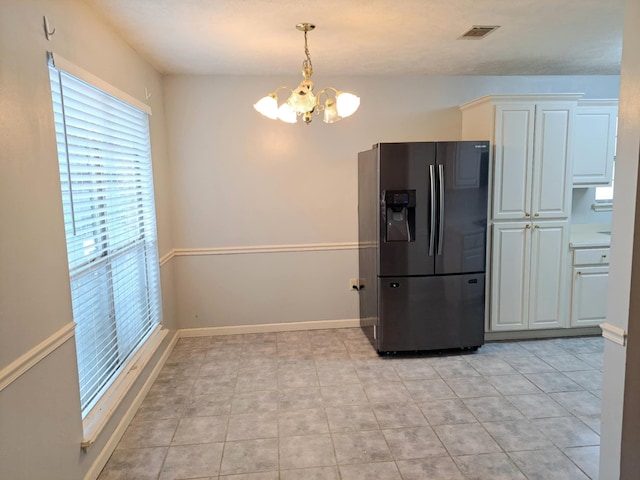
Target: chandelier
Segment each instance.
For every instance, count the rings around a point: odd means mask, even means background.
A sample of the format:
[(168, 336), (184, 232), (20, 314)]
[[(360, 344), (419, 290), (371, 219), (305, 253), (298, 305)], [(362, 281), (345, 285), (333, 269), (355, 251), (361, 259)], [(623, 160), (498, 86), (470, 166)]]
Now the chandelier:
[[(278, 119), (288, 123), (297, 123), (297, 117), (301, 115), (306, 125), (312, 121), (312, 114), (320, 115), (323, 111), (323, 122), (328, 123), (334, 123), (353, 114), (358, 108), (360, 104), (360, 98), (356, 95), (338, 90), (332, 87), (321, 89), (315, 96), (313, 91), (314, 85), (310, 78), (313, 73), (313, 69), (308, 46), (307, 33), (315, 29), (315, 25), (308, 23), (299, 23), (295, 27), (304, 33), (304, 48), (306, 57), (302, 64), (302, 72), (303, 80), (295, 89), (285, 86), (281, 86), (254, 104), (254, 108), (263, 115), (274, 120)], [(285, 90), (290, 91), (290, 96), (285, 102), (278, 106), (278, 91)]]

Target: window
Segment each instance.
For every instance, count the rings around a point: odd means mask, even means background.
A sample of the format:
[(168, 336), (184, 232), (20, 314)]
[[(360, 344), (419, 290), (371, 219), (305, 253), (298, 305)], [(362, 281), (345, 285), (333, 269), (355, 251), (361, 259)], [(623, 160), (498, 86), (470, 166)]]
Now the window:
[(596, 187), (595, 192), (595, 198), (596, 202), (605, 203), (609, 203), (609, 204), (613, 202), (614, 185), (615, 169), (615, 161), (614, 161), (611, 184), (609, 186), (601, 187)]
[(146, 339), (158, 328), (160, 321), (160, 288), (148, 114), (50, 63), (49, 67), (57, 143), (74, 322), (76, 322), (76, 341), (82, 415), (84, 419)]
[(615, 159), (617, 155), (617, 142), (618, 120), (616, 117), (616, 122), (615, 129), (616, 133), (614, 139), (614, 158), (612, 170), (612, 178), (610, 186), (598, 187), (595, 188), (595, 202), (593, 205), (593, 210), (600, 211), (611, 210), (613, 205), (614, 184), (615, 170)]

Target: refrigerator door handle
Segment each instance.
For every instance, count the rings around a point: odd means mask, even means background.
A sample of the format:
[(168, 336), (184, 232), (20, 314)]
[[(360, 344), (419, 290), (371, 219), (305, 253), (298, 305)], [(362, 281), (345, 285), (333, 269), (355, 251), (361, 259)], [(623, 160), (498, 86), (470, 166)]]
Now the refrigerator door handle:
[(429, 165), (430, 198), (430, 225), (429, 242), (428, 253), (431, 257), (434, 253), (435, 240), (436, 220), (436, 199), (435, 176), (435, 170), (434, 165)]
[(438, 236), (437, 255), (442, 255), (443, 244), (444, 228), (444, 185), (444, 164), (438, 164), (438, 173), (439, 207), (438, 230)]

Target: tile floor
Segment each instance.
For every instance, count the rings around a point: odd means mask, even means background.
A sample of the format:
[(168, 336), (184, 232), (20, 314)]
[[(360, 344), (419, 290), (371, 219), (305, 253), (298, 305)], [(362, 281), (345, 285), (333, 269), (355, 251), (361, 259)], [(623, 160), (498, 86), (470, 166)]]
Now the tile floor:
[(421, 357), (377, 357), (359, 328), (192, 338), (181, 338), (98, 480), (278, 480), (371, 479), (382, 480), (573, 480), (598, 478), (601, 377), (603, 342), (602, 338), (577, 338), (485, 344), (476, 354)]

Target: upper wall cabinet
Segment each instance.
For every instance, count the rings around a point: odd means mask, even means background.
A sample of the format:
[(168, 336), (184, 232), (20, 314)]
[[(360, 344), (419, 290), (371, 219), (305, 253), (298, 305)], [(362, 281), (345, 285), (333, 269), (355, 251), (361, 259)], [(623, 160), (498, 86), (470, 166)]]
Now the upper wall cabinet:
[(578, 102), (576, 110), (574, 127), (573, 164), (573, 186), (578, 187), (601, 186), (611, 184), (615, 152), (616, 130), (617, 126), (618, 100), (583, 100)]
[(493, 146), (493, 179), (492, 220), (567, 219), (571, 209), (572, 168), (572, 132), (576, 105), (580, 94), (563, 94), (559, 95), (506, 95), (486, 96), (461, 106), (462, 114), (462, 140), (491, 139)]

